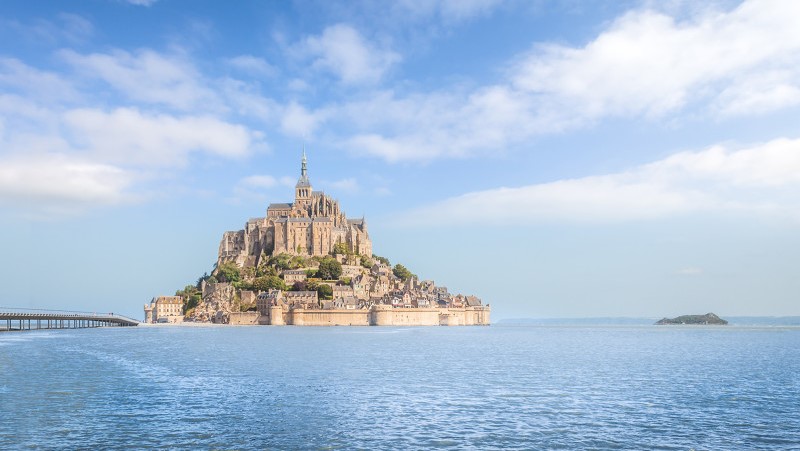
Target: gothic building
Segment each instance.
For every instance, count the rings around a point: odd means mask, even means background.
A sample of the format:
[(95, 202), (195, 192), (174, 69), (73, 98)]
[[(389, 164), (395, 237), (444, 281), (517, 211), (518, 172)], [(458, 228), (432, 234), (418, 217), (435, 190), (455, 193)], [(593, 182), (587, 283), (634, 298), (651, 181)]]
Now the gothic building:
[(273, 203), (267, 208), (266, 217), (249, 219), (243, 230), (225, 232), (219, 247), (218, 265), (232, 260), (242, 267), (257, 266), (260, 258), (283, 253), (307, 256), (318, 256), (330, 254), (337, 243), (345, 243), (350, 250), (362, 255), (372, 256), (372, 248), (365, 219), (347, 219), (337, 200), (321, 192), (314, 191), (308, 177), (306, 155), (303, 151), (300, 177), (295, 187), (295, 198), (293, 203)]

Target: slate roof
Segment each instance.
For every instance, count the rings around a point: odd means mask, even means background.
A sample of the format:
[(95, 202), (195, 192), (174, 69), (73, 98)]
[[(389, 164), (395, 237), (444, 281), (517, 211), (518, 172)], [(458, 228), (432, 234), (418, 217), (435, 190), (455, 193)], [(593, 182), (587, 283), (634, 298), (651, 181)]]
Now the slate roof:
[(271, 203), (268, 208), (268, 210), (275, 209), (291, 209), (293, 205), (294, 204), (288, 203)]

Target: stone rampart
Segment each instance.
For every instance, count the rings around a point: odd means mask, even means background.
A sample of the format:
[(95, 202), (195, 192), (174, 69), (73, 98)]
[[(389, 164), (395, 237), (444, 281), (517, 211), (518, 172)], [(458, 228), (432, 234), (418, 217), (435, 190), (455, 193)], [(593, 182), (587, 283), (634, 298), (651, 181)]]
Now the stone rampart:
[(396, 308), (391, 310), (392, 321), (392, 325), (397, 326), (437, 326), (440, 324), (439, 319), (439, 313), (438, 309), (432, 308)]
[(370, 314), (369, 310), (355, 310), (337, 309), (333, 310), (305, 309), (295, 309), (290, 312), (291, 324), (295, 325), (316, 326), (370, 326)]
[(267, 315), (256, 312), (230, 312), (226, 322), (232, 325), (286, 325), (309, 326), (445, 326), (490, 325), (490, 307), (442, 308), (394, 308), (388, 305), (374, 305), (369, 309), (331, 309), (327, 310), (313, 309), (297, 309), (286, 310), (281, 306), (270, 306)]
[(230, 312), (228, 320), (230, 325), (253, 325), (258, 324), (259, 312)]

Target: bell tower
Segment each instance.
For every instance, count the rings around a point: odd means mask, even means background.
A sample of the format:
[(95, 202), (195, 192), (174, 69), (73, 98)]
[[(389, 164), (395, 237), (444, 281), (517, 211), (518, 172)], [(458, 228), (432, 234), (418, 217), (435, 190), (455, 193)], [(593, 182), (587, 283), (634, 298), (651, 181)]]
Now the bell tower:
[(307, 173), (307, 159), (304, 147), (303, 150), (301, 168), (301, 175), (296, 185), (295, 196), (295, 206), (297, 207), (301, 206), (305, 207), (311, 204), (312, 190), (313, 192)]

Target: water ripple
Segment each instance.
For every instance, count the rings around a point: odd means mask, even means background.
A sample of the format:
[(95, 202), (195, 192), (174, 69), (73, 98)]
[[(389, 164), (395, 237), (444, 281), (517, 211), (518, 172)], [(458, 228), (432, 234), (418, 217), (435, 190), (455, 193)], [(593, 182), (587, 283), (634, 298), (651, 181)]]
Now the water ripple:
[(486, 328), (151, 328), (60, 331), (3, 337), (0, 358), (0, 445), (4, 449), (118, 448), (221, 449), (649, 449), (792, 449), (800, 445), (800, 413), (795, 405), (800, 396), (800, 329), (715, 328), (497, 327)]

